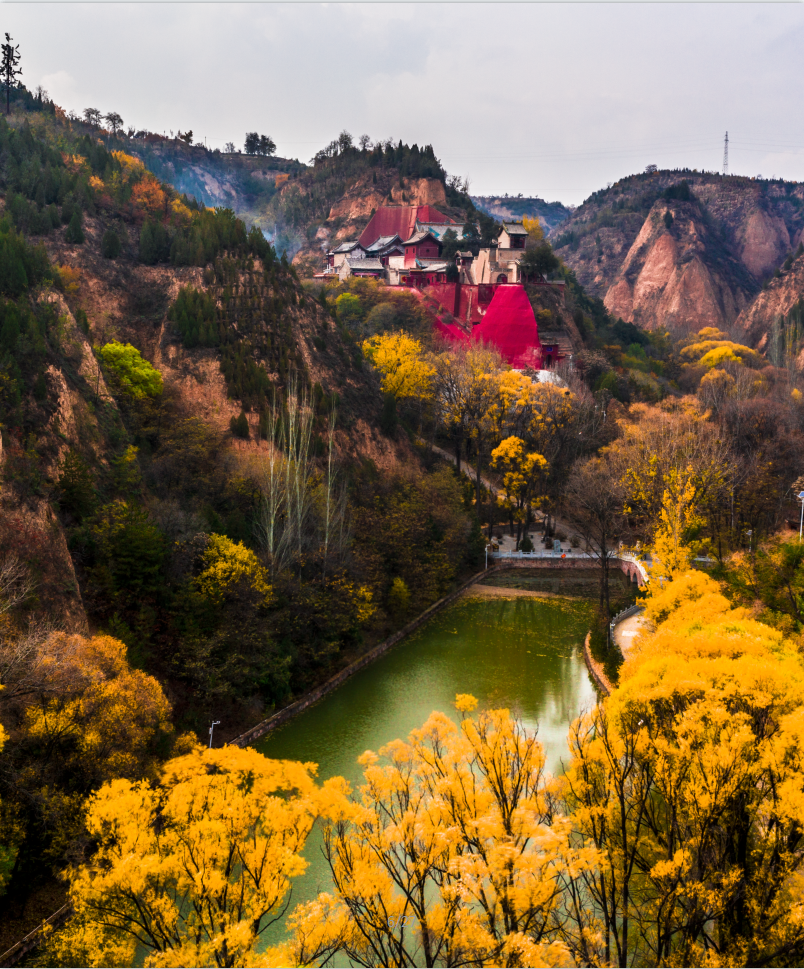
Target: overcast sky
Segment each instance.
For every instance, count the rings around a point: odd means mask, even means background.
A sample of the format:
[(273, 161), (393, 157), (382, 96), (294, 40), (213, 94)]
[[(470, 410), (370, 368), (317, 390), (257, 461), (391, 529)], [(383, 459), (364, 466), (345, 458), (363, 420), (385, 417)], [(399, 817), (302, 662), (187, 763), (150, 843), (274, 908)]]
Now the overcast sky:
[(473, 194), (521, 193), (577, 205), (593, 191), (652, 162), (662, 167), (721, 168), (724, 131), (729, 130), (731, 171), (804, 180), (804, 6), (800, 4), (362, 4), (3, 4), (3, 26), (20, 46), (25, 84), (32, 89), (41, 83), (65, 109), (119, 111), (127, 124), (166, 132), (189, 128), (211, 147), (242, 142), (246, 130), (272, 135), (281, 155), (307, 160), (341, 131), (432, 145), (448, 171), (469, 177)]

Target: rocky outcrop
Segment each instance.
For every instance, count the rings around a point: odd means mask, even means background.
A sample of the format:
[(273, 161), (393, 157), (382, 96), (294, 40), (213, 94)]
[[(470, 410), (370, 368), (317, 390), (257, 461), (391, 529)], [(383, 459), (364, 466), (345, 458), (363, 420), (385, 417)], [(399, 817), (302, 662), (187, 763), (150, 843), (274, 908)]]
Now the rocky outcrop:
[[(352, 222), (369, 218), (377, 208), (389, 202), (388, 194), (384, 195), (373, 186), (371, 180), (367, 175), (352, 184), (342, 198), (331, 207), (327, 221), (342, 219)], [(439, 205), (446, 205), (446, 195), (443, 183), (433, 178), (411, 179), (406, 177), (402, 179), (402, 185), (397, 184), (390, 188), (390, 201), (397, 204), (422, 205), (426, 204)]]
[(752, 295), (748, 284), (741, 278), (744, 274), (734, 260), (722, 257), (714, 261), (709, 250), (709, 231), (696, 203), (659, 201), (654, 205), (627, 254), (617, 277), (605, 294), (604, 303), (613, 315), (647, 328), (664, 327), (681, 332), (697, 330), (704, 326), (722, 327), (730, 324)]
[(781, 271), (779, 277), (773, 278), (748, 307), (743, 310), (736, 320), (735, 329), (747, 344), (765, 350), (767, 346), (769, 335), (777, 321), (784, 319), (804, 297), (804, 254), (793, 261), (789, 269)]
[[(649, 329), (660, 327), (683, 332), (704, 326), (731, 327), (748, 308), (772, 274), (804, 234), (804, 185), (689, 172), (663, 172), (629, 177), (592, 196), (549, 236), (557, 252), (574, 271), (581, 284), (604, 301), (611, 314)], [(681, 188), (682, 179), (689, 185), (689, 197)]]

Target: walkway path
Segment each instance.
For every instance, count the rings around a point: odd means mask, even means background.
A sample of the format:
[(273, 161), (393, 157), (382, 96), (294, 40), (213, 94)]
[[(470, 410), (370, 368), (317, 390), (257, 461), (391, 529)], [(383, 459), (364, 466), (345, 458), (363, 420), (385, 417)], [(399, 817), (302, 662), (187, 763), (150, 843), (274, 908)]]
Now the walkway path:
[(625, 660), (627, 660), (633, 648), (635, 639), (647, 628), (648, 621), (642, 612), (628, 617), (616, 625), (614, 631), (614, 640), (620, 649)]

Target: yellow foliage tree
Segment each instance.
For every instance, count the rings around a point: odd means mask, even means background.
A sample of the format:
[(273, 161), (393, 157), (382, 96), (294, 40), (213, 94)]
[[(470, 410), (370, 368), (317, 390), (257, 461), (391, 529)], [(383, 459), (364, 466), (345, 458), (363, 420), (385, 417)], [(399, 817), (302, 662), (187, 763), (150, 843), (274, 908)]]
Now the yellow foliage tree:
[[(664, 535), (672, 534), (672, 542), (678, 555), (681, 539), (690, 540), (693, 532), (705, 523), (704, 512), (707, 503), (715, 501), (725, 491), (730, 475), (727, 444), (695, 398), (683, 398), (659, 408), (641, 404), (632, 406), (629, 418), (621, 422), (621, 437), (604, 452), (612, 474), (617, 476), (624, 490), (626, 514), (646, 531), (655, 529), (659, 523)], [(684, 566), (671, 556), (667, 566), (675, 570)], [(666, 545), (663, 554), (671, 555)]]
[(271, 587), (268, 580), (268, 572), (262, 565), (254, 552), (246, 547), (242, 542), (235, 542), (223, 535), (212, 534), (202, 556), (203, 570), (195, 581), (200, 592), (212, 601), (220, 603), (228, 595), (232, 594), (239, 583), (243, 580), (266, 604), (271, 598)]
[(621, 670), (621, 684), (606, 703), (576, 722), (570, 734), (574, 758), (563, 781), (565, 808), (571, 813), (579, 842), (600, 851), (603, 863), (564, 896), (568, 903), (565, 939), (577, 962), (588, 965), (662, 965), (737, 966), (798, 964), (804, 948), (800, 887), (804, 878), (804, 842), (798, 832), (804, 799), (804, 775), (800, 744), (804, 731), (804, 671), (796, 651), (774, 630), (750, 618), (745, 609), (732, 609), (714, 579), (689, 571), (678, 576), (648, 603), (648, 612), (658, 628), (642, 642)]
[(328, 809), (324, 848), (336, 890), (296, 909), (290, 921), (295, 935), (289, 947), (272, 953), (273, 964), (318, 965), (339, 950), (359, 965), (404, 966), (552, 966), (569, 964), (567, 948), (556, 938), (561, 904), (561, 879), (589, 869), (597, 854), (575, 848), (570, 841), (568, 820), (553, 816), (545, 778), (542, 745), (503, 709), (485, 712), (475, 719), (467, 715), (477, 703), (472, 696), (458, 695), (456, 706), (464, 714), (459, 727), (444, 714), (435, 713), (405, 741), (396, 741), (361, 758), (365, 781), (357, 798), (340, 797)]
[(692, 467), (682, 468), (670, 468), (666, 477), (660, 512), (660, 520), (653, 539), (653, 559), (651, 570), (654, 581), (650, 587), (654, 590), (661, 585), (658, 579), (671, 578), (691, 568), (694, 551), (689, 536), (696, 527), (703, 524), (703, 519), (695, 506), (696, 488), (695, 475)]
[(110, 153), (120, 165), (125, 176), (129, 178), (133, 175), (139, 177), (145, 173), (145, 164), (139, 159), (122, 151), (114, 150)]
[(75, 296), (79, 289), (81, 274), (78, 268), (65, 264), (58, 267), (58, 271), (65, 293), (70, 296)]
[(76, 913), (64, 932), (55, 937), (50, 955), (62, 965), (132, 966), (137, 946), (145, 953), (145, 966), (247, 966), (264, 964), (252, 950), (263, 932), (279, 916), (292, 879), (304, 872), (307, 862), (299, 855), (320, 808), (323, 792), (312, 781), (313, 765), (267, 759), (253, 750), (230, 747), (214, 750), (199, 748), (166, 764), (156, 785), (119, 779), (103, 787), (90, 801), (86, 823), (97, 847), (90, 863), (70, 870), (70, 894)]
[(363, 353), (383, 376), (382, 383), (383, 392), (396, 398), (429, 399), (432, 395), (431, 382), (434, 372), (433, 368), (423, 357), (421, 343), (403, 331), (376, 335), (363, 342)]
[(75, 852), (85, 837), (82, 808), (88, 795), (113, 777), (141, 778), (155, 776), (158, 749), (171, 739), (170, 705), (159, 683), (146, 673), (130, 668), (124, 643), (107, 635), (85, 636), (60, 633), (42, 634), (35, 629), (24, 635), (0, 635), (0, 661), (3, 670), (2, 713), (11, 727), (6, 752), (6, 787), (13, 795), (2, 818), (2, 838), (16, 854), (15, 875), (21, 885), (27, 884), (49, 866), (62, 866), (65, 854)]
[(698, 340), (682, 348), (680, 352), (683, 359), (711, 369), (727, 361), (751, 365), (757, 365), (761, 360), (761, 356), (751, 348), (728, 340), (725, 335), (713, 328), (706, 328), (698, 332)]
[(538, 243), (544, 241), (544, 231), (538, 216), (535, 217), (523, 216), (523, 227), (527, 230), (529, 238), (533, 243)]
[(503, 494), (498, 497), (499, 502), (513, 511), (515, 518), (520, 524), (519, 534), (523, 525), (527, 529), (539, 483), (547, 469), (547, 460), (540, 454), (527, 451), (525, 443), (518, 437), (512, 436), (503, 440), (499, 446), (492, 451), (492, 466), (503, 471)]
[(433, 355), (431, 359), (434, 371), (433, 382), (437, 420), (455, 441), (456, 465), (460, 471), (463, 447), (466, 440), (474, 440), (478, 458), (475, 475), (480, 476), (485, 441), (491, 428), (490, 420), (498, 394), (499, 379), (506, 368), (499, 353), (492, 346), (471, 344), (456, 345), (449, 351)]

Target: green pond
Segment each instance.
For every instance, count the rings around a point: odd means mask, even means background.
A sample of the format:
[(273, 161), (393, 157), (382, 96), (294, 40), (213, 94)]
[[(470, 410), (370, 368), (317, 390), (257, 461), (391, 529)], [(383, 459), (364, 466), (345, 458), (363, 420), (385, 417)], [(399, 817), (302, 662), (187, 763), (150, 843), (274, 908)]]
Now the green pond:
[[(472, 693), (479, 701), (479, 709), (506, 707), (537, 732), (545, 748), (548, 770), (559, 773), (568, 754), (566, 739), (569, 724), (581, 710), (596, 703), (596, 694), (583, 661), (582, 644), (595, 610), (595, 601), (559, 597), (503, 596), (464, 597), (429, 620), (424, 626), (312, 707), (254, 745), (268, 757), (316, 762), (321, 780), (336, 775), (345, 776), (355, 787), (362, 776), (356, 759), (367, 749), (374, 750), (422, 725), (434, 709), (459, 718), (452, 705), (457, 693)], [(305, 875), (294, 883), (292, 905), (306, 900), (328, 887), (328, 872), (320, 851), (320, 835), (314, 831), (304, 851), (310, 865)]]

